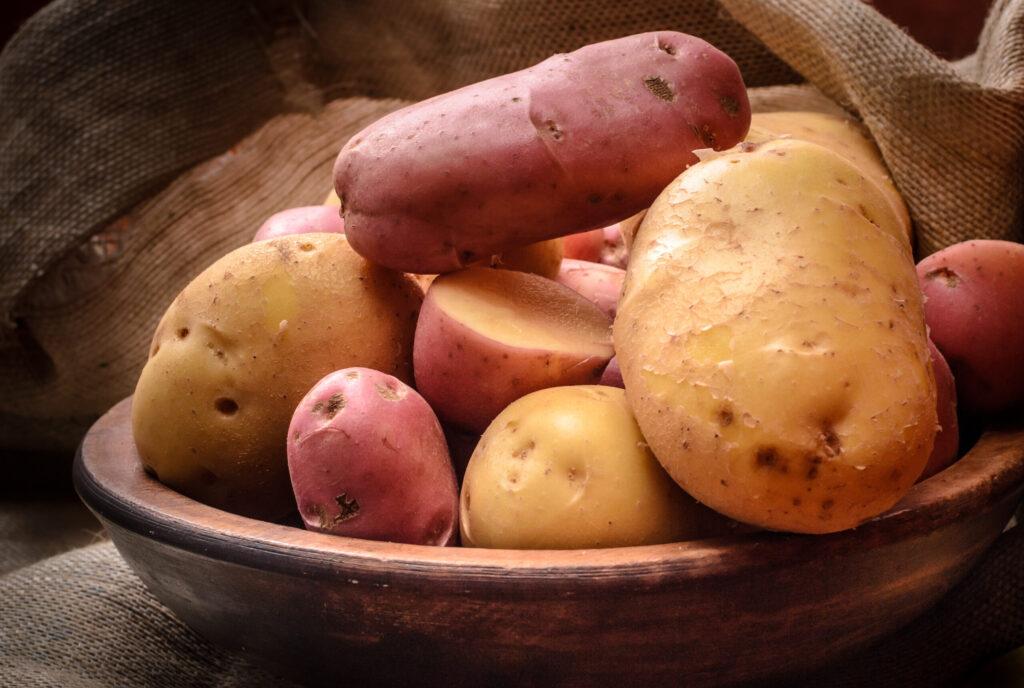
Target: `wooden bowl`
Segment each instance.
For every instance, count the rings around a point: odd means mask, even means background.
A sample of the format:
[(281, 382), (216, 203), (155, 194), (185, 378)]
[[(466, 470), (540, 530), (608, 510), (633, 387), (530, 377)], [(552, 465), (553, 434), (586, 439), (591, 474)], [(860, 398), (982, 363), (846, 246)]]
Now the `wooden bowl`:
[(274, 671), (308, 684), (530, 686), (714, 685), (793, 676), (826, 664), (899, 628), (933, 604), (964, 576), (1010, 520), (1024, 488), (1024, 430), (1020, 423), (987, 430), (958, 464), (915, 486), (895, 508), (854, 530), (830, 535), (748, 534), (696, 542), (599, 550), (517, 551), (427, 547), (343, 538), (246, 518), (205, 506), (161, 485), (143, 472), (130, 433), (130, 400), (124, 400), (98, 421), (84, 439), (75, 462), (74, 481), (81, 497), (102, 521), (120, 552), (159, 600), (201, 635), (222, 646), (239, 649)]

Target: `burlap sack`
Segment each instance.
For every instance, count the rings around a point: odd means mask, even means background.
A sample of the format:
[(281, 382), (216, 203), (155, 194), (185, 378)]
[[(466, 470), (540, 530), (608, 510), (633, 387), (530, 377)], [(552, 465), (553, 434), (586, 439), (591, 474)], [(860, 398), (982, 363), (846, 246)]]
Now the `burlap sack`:
[[(284, 207), (321, 202), (330, 188), (329, 166), (343, 142), (365, 124), (402, 104), (528, 64), (590, 42), (651, 29), (675, 29), (703, 36), (734, 57), (752, 88), (806, 81), (866, 123), (877, 139), (914, 216), (922, 254), (963, 237), (1022, 238), (1020, 162), (1024, 149), (1023, 0), (997, 0), (975, 56), (955, 65), (939, 59), (859, 0), (572, 0), (567, 2), (458, 0), (348, 2), (265, 0), (58, 0), (30, 20), (0, 54), (0, 380), (0, 447), (16, 452), (58, 451), (65, 459), (91, 421), (134, 388), (155, 323), (177, 291), (217, 257), (247, 241), (263, 219)], [(805, 90), (785, 89), (768, 93), (763, 101), (776, 108), (805, 106)]]

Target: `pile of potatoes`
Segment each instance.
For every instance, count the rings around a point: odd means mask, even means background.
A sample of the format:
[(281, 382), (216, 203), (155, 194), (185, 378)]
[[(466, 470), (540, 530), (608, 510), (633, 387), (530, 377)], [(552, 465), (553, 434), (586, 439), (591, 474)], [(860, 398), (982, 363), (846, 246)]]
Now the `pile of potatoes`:
[(910, 215), (866, 131), (852, 120), (805, 112), (752, 114), (740, 73), (730, 58), (697, 37), (654, 31), (598, 44), (398, 110), (354, 136), (337, 155), (333, 189), (323, 205), (284, 209), (257, 229), (253, 239), (199, 274), (173, 301), (157, 328), (132, 404), (132, 431), (144, 468), (164, 484), (207, 504), (256, 518), (280, 520), (297, 511), (309, 530), (395, 542), (504, 548), (586, 548), (661, 543), (760, 529), (820, 534), (852, 528), (893, 506), (915, 482), (948, 467), (961, 452), (957, 418), (1003, 412), (1024, 403), (1024, 245), (989, 240), (959, 243), (914, 264)]

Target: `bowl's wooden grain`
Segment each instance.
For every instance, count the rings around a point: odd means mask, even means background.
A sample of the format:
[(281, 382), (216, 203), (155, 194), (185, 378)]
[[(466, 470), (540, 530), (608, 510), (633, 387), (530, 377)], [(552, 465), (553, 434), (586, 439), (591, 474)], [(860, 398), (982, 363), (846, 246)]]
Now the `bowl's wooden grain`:
[(104, 523), (119, 551), (157, 597), (191, 627), (217, 644), (241, 649), (266, 666), (307, 683), (367, 685), (713, 685), (792, 675), (820, 666), (899, 628), (932, 604), (961, 579), (1008, 522), (1024, 490), (1024, 427), (990, 428), (957, 464), (915, 487), (897, 507), (853, 531), (823, 536), (751, 534), (698, 542), (601, 550), (511, 551), (425, 547), (342, 538), (249, 519), (207, 507), (162, 486), (142, 471), (130, 434), (130, 400), (124, 400), (97, 422), (84, 440), (75, 462), (74, 477), (80, 496)]

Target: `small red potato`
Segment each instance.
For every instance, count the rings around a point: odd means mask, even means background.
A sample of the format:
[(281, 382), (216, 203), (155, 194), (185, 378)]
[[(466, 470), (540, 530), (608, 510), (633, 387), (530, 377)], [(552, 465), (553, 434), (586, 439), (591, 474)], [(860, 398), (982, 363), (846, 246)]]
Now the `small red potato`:
[(624, 383), (620, 366), (617, 357), (613, 356), (604, 370), (600, 379), (599, 384), (605, 386), (615, 387), (624, 389)]
[(599, 263), (564, 258), (555, 280), (580, 294), (599, 307), (605, 314), (614, 319), (625, 276), (625, 269)]
[(749, 103), (740, 71), (732, 59), (698, 37), (660, 30), (593, 44), (571, 53), (556, 55), (528, 69), (486, 80), (394, 111), (357, 134), (341, 149), (334, 165), (334, 183), (353, 248), (373, 262), (408, 272), (435, 273), (452, 271), (512, 247), (609, 225), (646, 208), (668, 182), (697, 159), (695, 149), (725, 149), (741, 141), (750, 123)]
[(603, 227), (576, 233), (564, 237), (564, 258), (592, 262), (600, 262), (604, 253), (605, 243), (605, 231)]
[(959, 429), (957, 411), (957, 402), (955, 382), (952, 372), (944, 357), (929, 336), (928, 343), (929, 351), (936, 384), (938, 419), (940, 427), (936, 435), (932, 453), (918, 481), (928, 478), (953, 464), (959, 457)]
[(444, 433), (430, 406), (416, 391), (391, 375), (370, 368), (353, 367), (329, 373), (308, 392), (295, 410), (288, 431), (287, 452), (289, 473), (299, 511), (307, 529), (359, 538), (428, 545), (454, 545), (457, 532), (458, 488)]
[(259, 241), (288, 235), (310, 233), (333, 233), (344, 234), (344, 222), (336, 207), (323, 205), (317, 206), (303, 206), (287, 209), (274, 214), (263, 223), (254, 235), (252, 241)]
[(480, 434), (500, 411), (517, 398), (539, 389), (560, 385), (596, 383), (612, 354), (610, 318), (583, 296), (553, 281), (530, 273), (484, 268), (470, 268), (438, 276), (428, 290), (417, 323), (413, 347), (413, 364), (416, 386), (444, 423)]
[(947, 361), (956, 381), (958, 402), (961, 409), (970, 414), (982, 415), (1006, 410), (1024, 401), (1024, 256), (1024, 244), (997, 240), (971, 240), (949, 246), (921, 260), (917, 266), (918, 279), (926, 297), (925, 315), (932, 339)]
[(622, 224), (628, 222), (631, 218), (627, 218), (621, 222), (602, 228), (605, 242), (603, 253), (599, 262), (624, 269), (628, 265), (629, 252)]

